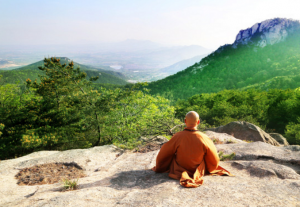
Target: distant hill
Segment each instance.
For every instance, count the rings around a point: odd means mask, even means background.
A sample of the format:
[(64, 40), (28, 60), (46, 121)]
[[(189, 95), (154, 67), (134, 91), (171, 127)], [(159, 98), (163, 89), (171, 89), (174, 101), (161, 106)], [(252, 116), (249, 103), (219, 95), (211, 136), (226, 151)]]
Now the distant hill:
[[(133, 81), (151, 81), (163, 78), (164, 76), (157, 75), (159, 69), (167, 67), (183, 60), (186, 60), (201, 55), (208, 54), (213, 51), (198, 45), (178, 46), (166, 46), (153, 42), (145, 40), (126, 40), (126, 41), (115, 43), (97, 44), (93, 45), (92, 49), (93, 53), (81, 56), (77, 54), (75, 58), (86, 65), (89, 64), (96, 66), (113, 66), (108, 69), (121, 72), (126, 75), (127, 78)], [(82, 51), (88, 50), (86, 49)]]
[(300, 87), (300, 22), (294, 20), (277, 18), (258, 23), (249, 28), (239, 32), (234, 43), (223, 46), (200, 61), (184, 70), (166, 78), (149, 84), (149, 88), (152, 94), (161, 94), (174, 99), (184, 99), (196, 94), (217, 92), (226, 89), (246, 89), (255, 88), (265, 90), (272, 88), (278, 88), (283, 89)]
[[(96, 64), (105, 65), (117, 65), (121, 66), (120, 71), (126, 75), (130, 80), (135, 81), (154, 81), (166, 77), (166, 75), (161, 74), (160, 69), (168, 67), (181, 61), (185, 60), (201, 55), (209, 54), (211, 50), (205, 48), (197, 45), (192, 45), (188, 46), (184, 46), (164, 47), (153, 49), (122, 53), (124, 52), (117, 53), (103, 54), (102, 53), (94, 54), (90, 58), (94, 58)], [(200, 58), (198, 61), (202, 60)]]
[(142, 53), (142, 51), (139, 55), (140, 57), (144, 57), (155, 62), (160, 65), (162, 66), (156, 68), (161, 68), (169, 66), (174, 64), (180, 61), (192, 58), (196, 56), (202, 55), (206, 55), (212, 51), (208, 49), (198, 45), (190, 45), (188, 46), (180, 46), (172, 47), (160, 48), (156, 50), (151, 51)]
[(183, 60), (172, 65), (158, 70), (158, 72), (162, 73), (166, 76), (172, 75), (180, 71), (185, 69), (190, 66), (196, 64), (194, 63), (200, 62), (202, 58), (203, 58), (208, 55), (199, 55), (192, 58)]
[[(12, 70), (0, 71), (0, 75), (4, 76), (0, 79), (0, 83), (4, 84), (8, 83), (25, 82), (26, 79), (29, 78), (32, 80), (38, 79), (39, 81), (39, 75), (44, 73), (38, 69), (39, 66), (43, 66), (44, 62), (40, 61), (17, 69)], [(105, 70), (104, 70), (100, 68), (96, 68), (89, 66), (87, 66), (74, 62), (74, 68), (80, 67), (80, 69), (86, 73), (87, 73), (87, 80), (91, 77), (99, 76), (99, 79), (95, 83), (110, 84), (123, 85), (127, 84), (125, 77), (122, 73), (113, 71)], [(68, 58), (64, 57), (60, 57), (61, 63), (68, 63), (72, 61)]]
[(157, 43), (147, 40), (142, 40), (128, 39), (123, 41), (114, 43), (104, 43), (97, 45), (99, 51), (112, 52), (132, 52), (144, 50), (151, 50), (159, 48), (163, 47), (162, 46), (161, 44)]
[[(117, 42), (96, 43), (82, 42), (80, 41), (73, 44), (51, 45), (20, 45), (0, 46), (1, 58), (6, 59), (15, 63), (20, 67), (31, 63), (36, 62), (42, 59), (44, 55), (62, 57), (68, 57), (86, 66), (91, 65), (93, 69), (97, 68), (119, 72), (125, 75), (127, 80), (132, 80), (132, 82), (143, 81), (151, 81), (160, 79), (164, 77), (157, 76), (157, 71), (183, 60), (189, 59), (199, 55), (209, 54), (213, 51), (198, 45), (173, 46), (165, 45), (147, 40), (138, 40), (130, 39), (125, 41)], [(18, 69), (13, 67), (8, 68), (6, 66), (2, 69)], [(32, 51), (29, 53), (25, 51)]]

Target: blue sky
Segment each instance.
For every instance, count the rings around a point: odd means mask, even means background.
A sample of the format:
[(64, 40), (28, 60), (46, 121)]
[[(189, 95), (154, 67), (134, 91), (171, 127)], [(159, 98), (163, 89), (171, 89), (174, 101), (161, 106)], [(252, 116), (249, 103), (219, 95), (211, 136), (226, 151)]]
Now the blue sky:
[(294, 0), (215, 0), (111, 0), (7, 0), (0, 0), (0, 45), (7, 45), (11, 44), (18, 45), (63, 44), (79, 44), (107, 42), (115, 42), (130, 39), (150, 40), (159, 43), (173, 45), (186, 45), (197, 44), (215, 50), (218, 46), (233, 42), (239, 30), (247, 28), (258, 22), (275, 17), (290, 18), (300, 20), (300, 0)]

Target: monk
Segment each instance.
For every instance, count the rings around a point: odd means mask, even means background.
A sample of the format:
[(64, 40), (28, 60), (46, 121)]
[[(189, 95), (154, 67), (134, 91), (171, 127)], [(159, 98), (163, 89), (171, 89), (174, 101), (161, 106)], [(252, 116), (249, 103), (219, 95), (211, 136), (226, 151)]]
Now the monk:
[(180, 184), (185, 187), (197, 187), (203, 184), (203, 178), (204, 174), (217, 175), (225, 175), (234, 176), (229, 172), (220, 166), (219, 165), (219, 157), (214, 143), (204, 134), (197, 130), (197, 127), (200, 123), (198, 112), (191, 111), (186, 114), (185, 120), (186, 128), (182, 131), (177, 133), (166, 143), (162, 147), (156, 159), (156, 166), (151, 169), (158, 173), (168, 172), (170, 177), (174, 179), (180, 180)]

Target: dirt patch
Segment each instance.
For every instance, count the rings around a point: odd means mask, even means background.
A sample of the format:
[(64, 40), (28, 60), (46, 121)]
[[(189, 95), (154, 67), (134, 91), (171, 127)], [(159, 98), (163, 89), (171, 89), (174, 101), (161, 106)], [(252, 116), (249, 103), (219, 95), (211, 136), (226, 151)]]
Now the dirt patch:
[(138, 147), (138, 149), (134, 152), (146, 153), (152, 151), (159, 150), (164, 143), (159, 144), (155, 143), (149, 143), (143, 146)]
[(43, 164), (34, 166), (29, 168), (25, 168), (21, 170), (20, 171), (19, 173), (15, 175), (15, 178), (18, 179), (17, 185), (34, 185), (51, 184), (59, 182), (63, 179), (74, 179), (81, 178), (86, 176), (83, 171), (83, 170), (80, 166), (75, 163), (50, 163), (48, 164)]

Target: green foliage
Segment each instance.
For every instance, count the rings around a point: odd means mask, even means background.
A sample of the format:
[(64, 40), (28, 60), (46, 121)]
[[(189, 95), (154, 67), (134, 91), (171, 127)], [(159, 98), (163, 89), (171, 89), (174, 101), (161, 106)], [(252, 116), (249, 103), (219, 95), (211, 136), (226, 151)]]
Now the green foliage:
[(24, 113), (25, 109), (24, 103), (29, 101), (32, 97), (32, 94), (23, 94), (21, 88), (14, 84), (8, 84), (6, 85), (0, 85), (0, 123), (2, 123), (0, 129), (1, 134), (0, 141), (0, 159), (4, 157), (8, 157), (10, 155), (15, 155), (22, 154), (21, 144), (20, 137), (25, 130), (26, 126), (24, 120), (28, 114)]
[(259, 125), (263, 128), (266, 128), (261, 123), (265, 123), (267, 107), (268, 107), (267, 102), (266, 92), (261, 92), (254, 90), (245, 91), (245, 92), (233, 90), (227, 90), (216, 93), (208, 94), (202, 94), (193, 96), (186, 101), (181, 100), (176, 103), (176, 117), (182, 120), (187, 112), (193, 110), (198, 112), (201, 116), (201, 120), (205, 120), (206, 126), (209, 127), (224, 125), (232, 121), (241, 120), (250, 122)]
[(40, 76), (41, 82), (26, 80), (26, 86), (29, 90), (23, 91), (16, 85), (6, 84), (0, 88), (1, 97), (0, 118), (0, 122), (5, 124), (0, 144), (0, 158), (8, 158), (14, 156), (18, 156), (36, 150), (46, 149), (47, 150), (55, 149), (60, 150), (74, 148), (79, 146), (84, 147), (88, 147), (92, 145), (86, 138), (82, 122), (85, 116), (84, 111), (88, 101), (82, 89), (88, 88), (90, 84), (86, 79), (86, 74), (80, 71), (79, 68), (74, 69), (74, 63), (65, 64), (61, 65), (58, 58), (45, 59), (44, 67), (38, 68), (46, 74)]
[(112, 140), (116, 144), (123, 144), (129, 148), (133, 148), (138, 144), (137, 142), (139, 137), (149, 135), (158, 135), (168, 131), (172, 126), (173, 126), (180, 122), (174, 118), (175, 108), (170, 106), (169, 101), (161, 97), (155, 97), (155, 98), (140, 91), (138, 91), (127, 97), (119, 101), (114, 110), (107, 114), (111, 124), (106, 124), (104, 130), (104, 135), (107, 139)]
[(73, 180), (73, 181), (66, 178), (61, 181), (63, 186), (63, 189), (66, 190), (76, 190), (78, 186), (78, 178), (77, 180)]
[(300, 120), (298, 117), (298, 121), (299, 122), (295, 123), (292, 122), (287, 125), (285, 135), (287, 139), (290, 144), (299, 145), (300, 145)]
[[(94, 95), (90, 95), (91, 97), (95, 97), (94, 107), (97, 114), (97, 120), (90, 118), (86, 119), (85, 123), (90, 123), (89, 127), (96, 127), (91, 131), (98, 132), (98, 139), (95, 145), (109, 144), (113, 143), (123, 148), (133, 148), (139, 144), (138, 140), (141, 136), (162, 134), (166, 132), (173, 126), (180, 122), (174, 118), (175, 108), (170, 105), (169, 101), (161, 97), (153, 97), (139, 90), (140, 85), (135, 85), (134, 87), (123, 89), (107, 90), (103, 88), (97, 91), (94, 91)], [(98, 124), (92, 124), (95, 120)]]
[(223, 151), (220, 151), (218, 155), (220, 160), (220, 161), (224, 161), (231, 160), (235, 157), (236, 154), (235, 153), (227, 154), (225, 155)]
[(257, 47), (254, 45), (239, 45), (238, 48), (234, 48), (230, 45), (223, 46), (213, 53), (209, 55), (197, 63), (178, 73), (161, 80), (151, 82), (148, 87), (151, 91), (151, 94), (159, 94), (172, 100), (185, 99), (196, 94), (205, 93), (214, 93), (225, 89), (230, 90), (240, 89), (244, 90), (253, 88), (262, 90), (275, 89), (294, 89), (299, 87), (300, 75), (300, 32), (296, 31), (289, 35), (285, 41), (272, 45), (268, 45), (263, 48)]
[(182, 120), (187, 112), (193, 110), (198, 112), (201, 118), (201, 122), (205, 122), (205, 127), (208, 128), (227, 124), (232, 121), (246, 121), (259, 126), (268, 132), (277, 132), (285, 135), (290, 144), (298, 144), (300, 135), (297, 131), (300, 123), (300, 97), (300, 90), (285, 90), (273, 89), (268, 91), (261, 91), (252, 89), (247, 91), (227, 90), (221, 91), (217, 93), (195, 95), (191, 97), (186, 101), (180, 99), (176, 104), (176, 117)]
[(31, 99), (31, 102), (27, 103), (26, 109), (31, 109), (32, 113), (28, 112), (27, 122), (34, 123), (26, 129), (22, 136), (22, 144), (24, 148), (32, 148), (43, 147), (50, 148), (53, 146), (58, 146), (70, 148), (70, 142), (79, 142), (85, 147), (85, 138), (79, 135), (82, 131), (81, 126), (78, 122), (82, 117), (82, 115), (78, 109), (84, 101), (82, 94), (83, 87), (84, 87), (90, 83), (86, 79), (86, 74), (80, 71), (79, 68), (75, 69), (73, 62), (61, 65), (59, 58), (44, 59), (45, 66), (38, 68), (46, 74), (40, 76), (41, 83), (35, 81), (33, 82), (29, 79), (26, 80), (27, 86), (40, 99)]
[(0, 139), (0, 159), (4, 159), (25, 154), (39, 150), (62, 150), (76, 148), (84, 148), (98, 145), (111, 144), (115, 144), (124, 148), (132, 148), (139, 144), (139, 136), (161, 134), (166, 132), (180, 121), (174, 118), (175, 108), (170, 105), (169, 101), (161, 97), (153, 97), (147, 94), (147, 90), (141, 91), (142, 84), (138, 84), (122, 88), (116, 88), (112, 90), (100, 87), (95, 90), (92, 82), (86, 79), (87, 75), (78, 68), (75, 69), (72, 61), (67, 64), (61, 64), (60, 59), (56, 58), (44, 59), (44, 66), (38, 67), (43, 73), (40, 77), (40, 82), (27, 79), (26, 86), (20, 87), (15, 84), (0, 85), (0, 123), (2, 123), (0, 130), (3, 133)]
[[(94, 90), (98, 90), (101, 91), (103, 87), (104, 88), (109, 90), (122, 89), (123, 89), (127, 87), (126, 85), (120, 85), (105, 83), (93, 83), (92, 86)], [(131, 84), (130, 86), (132, 86)]]
[(227, 144), (236, 143), (236, 142), (230, 139), (227, 141)]
[(5, 125), (1, 123), (0, 124), (0, 138), (3, 133), (1, 131), (4, 129)]

